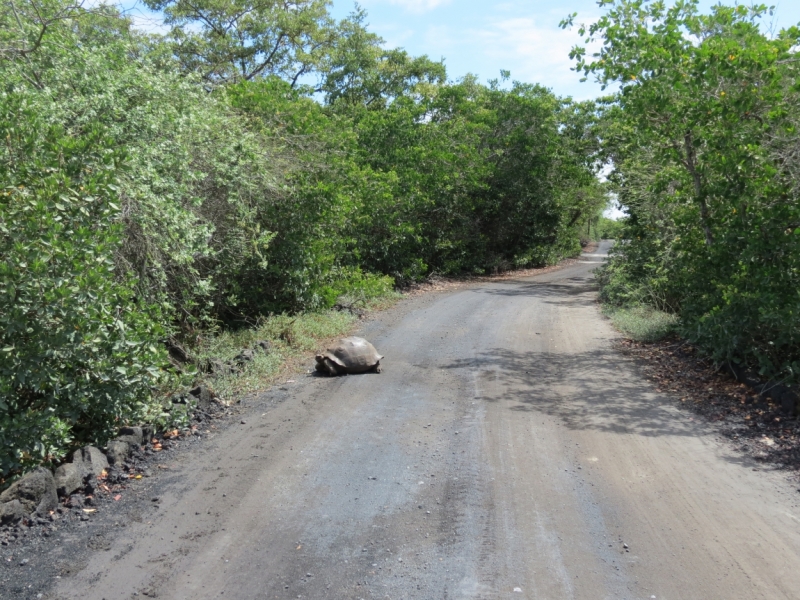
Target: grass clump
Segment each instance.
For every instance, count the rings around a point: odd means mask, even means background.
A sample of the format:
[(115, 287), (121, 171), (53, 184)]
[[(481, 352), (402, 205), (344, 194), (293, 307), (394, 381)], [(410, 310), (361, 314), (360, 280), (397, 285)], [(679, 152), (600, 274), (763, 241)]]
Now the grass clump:
[(198, 364), (213, 358), (225, 362), (231, 361), (245, 349), (253, 348), (259, 341), (268, 341), (271, 347), (269, 352), (256, 352), (252, 361), (246, 364), (236, 373), (215, 376), (205, 375), (206, 382), (223, 401), (230, 401), (242, 395), (255, 392), (264, 388), (283, 376), (287, 376), (297, 369), (300, 361), (323, 346), (330, 339), (346, 335), (352, 332), (359, 320), (359, 311), (363, 312), (388, 308), (400, 298), (402, 294), (392, 291), (381, 297), (354, 303), (354, 310), (331, 310), (308, 312), (292, 315), (277, 315), (261, 318), (255, 326), (245, 329), (223, 331), (216, 335), (201, 339), (195, 349), (194, 356)]
[(653, 342), (662, 339), (675, 331), (679, 320), (677, 315), (665, 312), (646, 305), (640, 305), (629, 307), (614, 307), (606, 305), (603, 309), (603, 313), (610, 318), (614, 326), (628, 337), (636, 341)]

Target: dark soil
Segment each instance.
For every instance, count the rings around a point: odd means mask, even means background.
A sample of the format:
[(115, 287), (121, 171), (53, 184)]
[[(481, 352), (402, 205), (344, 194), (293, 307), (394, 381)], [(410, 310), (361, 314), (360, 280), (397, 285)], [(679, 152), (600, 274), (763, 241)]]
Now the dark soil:
[(238, 421), (243, 405), (227, 407), (214, 401), (195, 413), (189, 429), (157, 435), (133, 453), (120, 469), (110, 468), (106, 475), (89, 484), (87, 488), (67, 498), (61, 498), (59, 508), (44, 519), (26, 520), (17, 525), (0, 527), (0, 599), (5, 600), (54, 599), (48, 591), (55, 579), (75, 574), (85, 567), (92, 552), (110, 549), (112, 539), (123, 532), (129, 523), (142, 521), (159, 510), (160, 491), (173, 483), (172, 470), (178, 468), (183, 456), (222, 429)]
[(787, 414), (775, 403), (762, 397), (752, 388), (738, 381), (730, 374), (699, 353), (697, 349), (685, 341), (673, 337), (651, 343), (623, 340), (618, 344), (621, 352), (640, 360), (646, 377), (656, 385), (657, 391), (674, 395), (681, 407), (700, 415), (719, 426), (721, 434), (730, 440), (737, 451), (770, 467), (800, 473), (800, 422), (796, 416)]

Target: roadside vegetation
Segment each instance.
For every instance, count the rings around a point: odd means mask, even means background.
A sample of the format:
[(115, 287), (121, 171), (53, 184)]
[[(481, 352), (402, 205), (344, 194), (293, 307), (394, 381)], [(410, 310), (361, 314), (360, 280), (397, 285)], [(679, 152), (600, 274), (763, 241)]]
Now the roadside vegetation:
[[(601, 297), (617, 325), (636, 339), (652, 339), (675, 331), (713, 359), (757, 368), (763, 377), (795, 383), (800, 372), (800, 98), (797, 26), (769, 35), (764, 6), (717, 6), (701, 15), (696, 1), (601, 0), (606, 14), (581, 32), (602, 44), (596, 56), (575, 48), (576, 68), (615, 91), (592, 103), (558, 97), (541, 85), (512, 81), (505, 71), (495, 81), (449, 80), (443, 63), (390, 47), (370, 31), (360, 8), (341, 22), (330, 17), (328, 0), (246, 2), (242, 0), (145, 0), (165, 17), (166, 35), (144, 34), (113, 7), (49, 0), (17, 0), (0, 4), (0, 480), (7, 480), (40, 463), (56, 464), (71, 450), (86, 443), (103, 444), (124, 424), (147, 421), (166, 427), (186, 416), (169, 399), (203, 377), (224, 397), (256, 389), (281, 373), (281, 365), (351, 327), (359, 310), (391, 300), (396, 290), (433, 276), (478, 275), (552, 264), (599, 237), (618, 239), (601, 279)], [(234, 373), (212, 372), (211, 360), (230, 361), (259, 341), (269, 347)], [(601, 217), (611, 196), (628, 210), (621, 222)]]
[(763, 5), (714, 6), (704, 15), (693, 0), (666, 3), (631, 0), (604, 0), (605, 15), (580, 31), (602, 46), (590, 57), (582, 47), (572, 50), (577, 69), (618, 91), (599, 103), (598, 131), (611, 190), (628, 212), (609, 262), (601, 276), (601, 297), (621, 328), (643, 339), (674, 329), (718, 364), (731, 363), (757, 370), (764, 379), (797, 383), (800, 373), (800, 97), (798, 47), (800, 31), (796, 26), (772, 32), (769, 25), (770, 9)]
[(56, 464), (72, 449), (87, 443), (103, 444), (121, 425), (145, 420), (166, 426), (186, 413), (174, 411), (169, 398), (202, 376), (208, 358), (227, 360), (258, 339), (270, 341), (270, 351), (257, 356), (236, 376), (215, 375), (214, 387), (227, 396), (254, 388), (279, 372), (283, 361), (352, 326), (354, 306), (371, 305), (428, 276), (488, 273), (550, 264), (575, 253), (596, 232), (606, 193), (596, 178), (595, 104), (559, 98), (542, 86), (509, 81), (448, 80), (444, 64), (388, 47), (365, 27), (363, 11), (339, 22), (330, 17), (326, 0), (271, 2), (148, 0), (148, 6), (162, 11), (170, 33), (152, 36), (133, 29), (131, 21), (110, 6), (85, 7), (63, 0), (17, 0), (0, 4), (0, 434), (0, 480), (42, 463)]
[(602, 312), (610, 318), (615, 327), (632, 340), (644, 342), (652, 342), (660, 340), (677, 330), (678, 316), (673, 313), (658, 310), (646, 304), (635, 304), (626, 306), (605, 305)]

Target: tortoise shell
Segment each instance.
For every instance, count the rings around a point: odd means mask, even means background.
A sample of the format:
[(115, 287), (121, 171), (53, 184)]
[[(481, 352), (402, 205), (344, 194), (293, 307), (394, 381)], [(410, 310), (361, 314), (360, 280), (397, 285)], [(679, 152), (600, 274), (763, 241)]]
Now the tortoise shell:
[(328, 371), (331, 375), (353, 373), (361, 373), (372, 370), (380, 373), (380, 361), (382, 357), (371, 343), (361, 337), (347, 337), (339, 340), (324, 352), (316, 357), (318, 371)]

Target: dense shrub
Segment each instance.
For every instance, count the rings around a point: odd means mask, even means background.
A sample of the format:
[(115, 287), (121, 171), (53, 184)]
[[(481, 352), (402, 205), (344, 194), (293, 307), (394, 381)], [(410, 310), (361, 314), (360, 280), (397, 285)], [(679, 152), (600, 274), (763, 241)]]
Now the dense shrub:
[(620, 200), (629, 210), (622, 237), (602, 278), (604, 299), (620, 306), (644, 302), (679, 315), (681, 332), (719, 362), (732, 361), (756, 366), (764, 376), (798, 380), (800, 373), (800, 197), (798, 193), (798, 114), (800, 110), (797, 51), (800, 29), (792, 26), (770, 37), (758, 27), (766, 6), (714, 6), (709, 14), (700, 14), (696, 1), (671, 6), (617, 0), (608, 4), (608, 13), (587, 31), (603, 39), (602, 51), (589, 63), (580, 49), (575, 52), (579, 67), (596, 74), (602, 83), (618, 82), (622, 89), (609, 106), (598, 130), (614, 170), (609, 177)]
[[(44, 459), (56, 460), (78, 443), (101, 443), (126, 421), (160, 415), (167, 380), (164, 341), (176, 336), (189, 346), (220, 326), (238, 327), (260, 322), (271, 313), (294, 313), (368, 300), (387, 294), (395, 284), (420, 279), (432, 273), (487, 272), (550, 262), (579, 251), (581, 235), (606, 201), (594, 175), (593, 105), (563, 101), (541, 86), (480, 84), (471, 77), (448, 83), (443, 63), (384, 48), (381, 39), (365, 30), (362, 10), (336, 24), (323, 1), (305, 1), (299, 14), (274, 1), (248, 7), (249, 18), (228, 23), (224, 36), (207, 24), (197, 25), (207, 3), (159, 2), (174, 27), (167, 39), (139, 33), (110, 6), (87, 10), (62, 0), (22, 0), (0, 8), (0, 230), (0, 458), (0, 478)], [(273, 62), (264, 62), (263, 49), (272, 40), (282, 40)], [(215, 3), (214, 18), (226, 19), (235, 6)], [(299, 85), (300, 75), (317, 77), (318, 87)]]
[(59, 459), (73, 439), (103, 441), (117, 425), (144, 412), (165, 358), (157, 343), (164, 333), (159, 312), (133, 297), (132, 283), (114, 276), (114, 257), (122, 238), (117, 172), (123, 155), (102, 125), (90, 121), (71, 131), (48, 119), (52, 114), (37, 95), (10, 87), (0, 94), (0, 137), (5, 141), (0, 150), (0, 353), (0, 472), (7, 473), (47, 459)]

